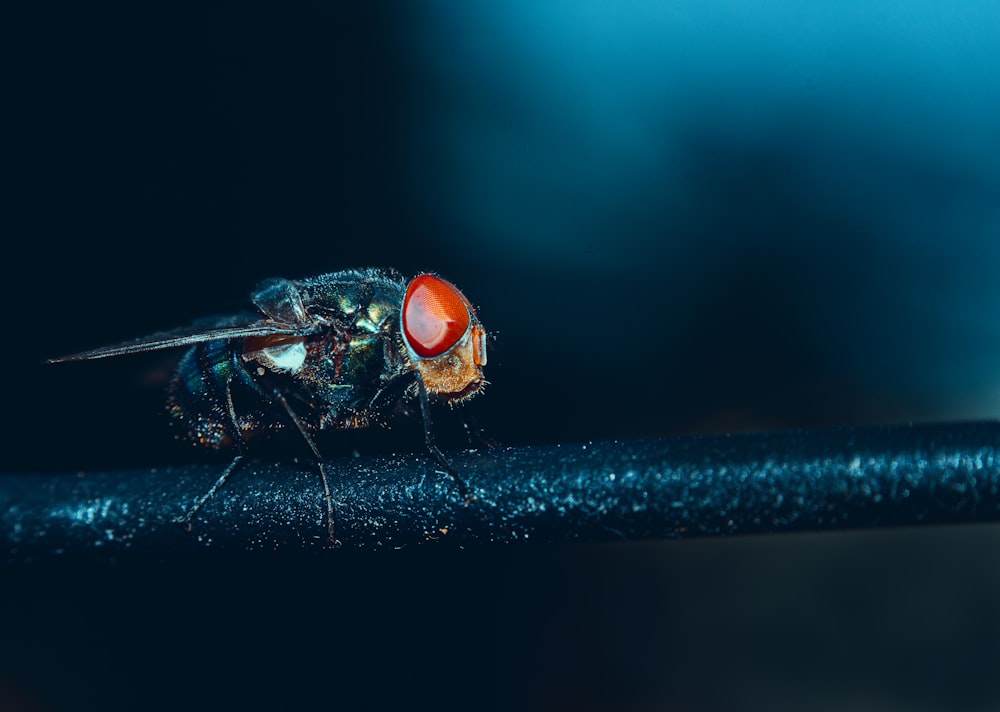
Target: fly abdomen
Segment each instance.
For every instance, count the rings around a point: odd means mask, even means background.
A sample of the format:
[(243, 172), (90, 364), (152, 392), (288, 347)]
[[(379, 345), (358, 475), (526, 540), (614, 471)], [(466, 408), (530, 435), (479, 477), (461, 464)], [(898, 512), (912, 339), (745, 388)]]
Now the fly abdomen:
[(234, 344), (228, 341), (211, 341), (196, 345), (185, 353), (178, 365), (171, 383), (168, 407), (170, 414), (179, 420), (192, 440), (215, 449), (227, 447), (259, 427), (259, 419), (248, 413), (237, 414), (232, 401), (233, 383), (256, 390), (251, 376), (234, 357)]

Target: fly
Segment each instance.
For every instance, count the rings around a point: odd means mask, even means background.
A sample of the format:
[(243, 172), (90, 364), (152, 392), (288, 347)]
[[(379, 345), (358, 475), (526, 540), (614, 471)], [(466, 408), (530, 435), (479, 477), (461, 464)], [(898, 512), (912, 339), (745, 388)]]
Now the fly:
[(250, 298), (258, 312), (206, 321), (195, 326), (50, 360), (50, 363), (87, 360), (180, 347), (190, 347), (178, 363), (169, 388), (169, 413), (181, 423), (190, 439), (214, 449), (233, 448), (236, 455), (212, 487), (177, 521), (189, 528), (193, 517), (244, 460), (248, 438), (290, 427), (298, 431), (316, 458), (325, 496), (329, 539), (334, 543), (334, 507), (325, 464), (314, 437), (320, 430), (351, 430), (384, 422), (415, 399), (419, 403), (427, 451), (455, 481), (463, 497), (469, 495), (466, 486), (433, 440), (430, 400), (459, 405), (485, 387), (486, 333), (471, 303), (452, 283), (426, 272), (408, 280), (395, 270), (371, 268), (336, 272), (299, 280), (271, 279), (260, 283)]

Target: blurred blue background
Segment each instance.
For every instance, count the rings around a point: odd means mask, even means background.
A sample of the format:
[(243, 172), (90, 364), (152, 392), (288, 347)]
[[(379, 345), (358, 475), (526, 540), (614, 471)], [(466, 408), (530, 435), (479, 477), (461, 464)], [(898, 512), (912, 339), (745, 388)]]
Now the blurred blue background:
[(411, 44), (425, 69), (412, 135), (414, 192), (446, 249), (486, 261), (490, 273), (476, 279), (499, 306), (500, 348), (544, 357), (522, 374), (555, 420), (560, 410), (546, 395), (577, 403), (593, 420), (572, 430), (599, 434), (848, 422), (995, 416), (1000, 405), (1000, 290), (994, 277), (1000, 256), (1000, 10), (995, 4), (885, 3), (857, 2), (802, 6), (794, 3), (512, 2), (491, 4), (433, 3), (423, 8)]
[[(213, 7), (193, 13), (162, 8), (69, 9), (41, 20), (47, 43), (26, 48), (27, 83), (33, 111), (27, 171), (33, 200), (24, 280), (45, 319), (30, 319), (32, 359), (79, 350), (239, 309), (255, 282), (269, 276), (300, 277), (353, 266), (390, 265), (409, 273), (437, 269), (466, 291), (495, 337), (488, 376), (495, 385), (472, 408), (484, 426), (506, 444), (709, 431), (986, 417), (1000, 413), (1000, 285), (993, 279), (1000, 251), (1000, 13), (996, 3), (733, 3), (581, 2), (423, 3), (406, 6)], [(29, 384), (55, 383), (63, 408), (102, 408), (97, 423), (113, 422), (125, 455), (133, 442), (143, 460), (163, 429), (138, 413), (160, 414), (158, 390), (125, 418), (135, 394), (100, 396), (123, 384), (122, 371), (150, 372), (148, 360), (34, 371)], [(82, 430), (73, 457), (100, 438)]]
[[(75, 470), (198, 461), (203, 454), (175, 443), (162, 404), (170, 354), (49, 367), (40, 360), (239, 310), (256, 281), (271, 276), (302, 277), (362, 265), (438, 271), (464, 289), (492, 334), (487, 394), (467, 406), (490, 435), (508, 445), (758, 429), (997, 417), (1000, 406), (1000, 5), (994, 2), (559, 2), (430, 0), (411, 4), (49, 5), (8, 11), (11, 220), (3, 298), (8, 310), (7, 470)], [(724, 542), (633, 549), (624, 560), (607, 551), (482, 557), (343, 562), (327, 573), (295, 571), (322, 624), (340, 626), (335, 667), (363, 682), (367, 668), (348, 654), (371, 634), (402, 646), (391, 666), (373, 646), (360, 649), (396, 673), (432, 651), (446, 657), (476, 692), (496, 701), (532, 699), (528, 709), (662, 709), (671, 699), (687, 709), (716, 709), (759, 696), (775, 709), (815, 708), (817, 690), (847, 689), (831, 708), (984, 709), (995, 705), (1000, 625), (992, 611), (1000, 585), (990, 573), (995, 535), (976, 528), (964, 536)], [(244, 649), (309, 649), (278, 620), (302, 593), (267, 569), (257, 591), (241, 569), (238, 588), (215, 571), (151, 573), (150, 578), (83, 576), (80, 594), (73, 576), (34, 580), (6, 599), (11, 609), (29, 610), (0, 663), (0, 691), (48, 709), (108, 708), (102, 656), (141, 681), (119, 691), (122, 710), (165, 683), (121, 651), (139, 645), (130, 621), (143, 620), (157, 639), (171, 639), (190, 619), (230, 634), (197, 660), (231, 659), (255, 671)], [(419, 424), (402, 422), (392, 429), (321, 442), (326, 453), (421, 450)], [(56, 669), (85, 693), (76, 703), (41, 691), (68, 629), (86, 666)], [(443, 412), (437, 430), (448, 447), (464, 445), (455, 420)], [(169, 664), (177, 643), (144, 651), (182, 681), (186, 673)], [(345, 676), (315, 663), (309, 674), (346, 685)], [(260, 641), (243, 632), (243, 622), (259, 614)], [(293, 689), (304, 681), (282, 666), (275, 675)], [(411, 605), (444, 629), (413, 623)], [(717, 676), (734, 681), (731, 694), (714, 688)], [(419, 672), (449, 680), (431, 661)]]

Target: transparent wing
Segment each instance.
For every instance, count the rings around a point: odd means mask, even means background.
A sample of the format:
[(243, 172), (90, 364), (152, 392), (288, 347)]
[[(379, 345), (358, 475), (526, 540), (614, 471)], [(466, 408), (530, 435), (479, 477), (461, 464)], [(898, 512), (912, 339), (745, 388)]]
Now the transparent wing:
[(300, 326), (296, 327), (278, 323), (270, 320), (261, 320), (256, 322), (209, 327), (193, 326), (174, 331), (159, 333), (131, 341), (46, 360), (46, 363), (55, 363), (88, 360), (181, 347), (203, 342), (260, 336), (283, 335), (304, 335), (304, 329)]

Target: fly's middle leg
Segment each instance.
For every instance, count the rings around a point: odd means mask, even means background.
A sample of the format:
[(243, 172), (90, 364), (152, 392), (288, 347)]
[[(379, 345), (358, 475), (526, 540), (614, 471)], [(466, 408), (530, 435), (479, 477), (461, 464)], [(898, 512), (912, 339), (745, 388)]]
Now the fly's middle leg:
[(321, 478), (327, 510), (327, 526), (329, 539), (332, 544), (337, 547), (341, 546), (341, 542), (335, 537), (335, 518), (333, 500), (326, 469), (325, 462), (315, 442), (299, 417), (291, 407), (287, 399), (281, 392), (276, 390), (272, 395), (273, 399), (280, 403), (314, 455)]

